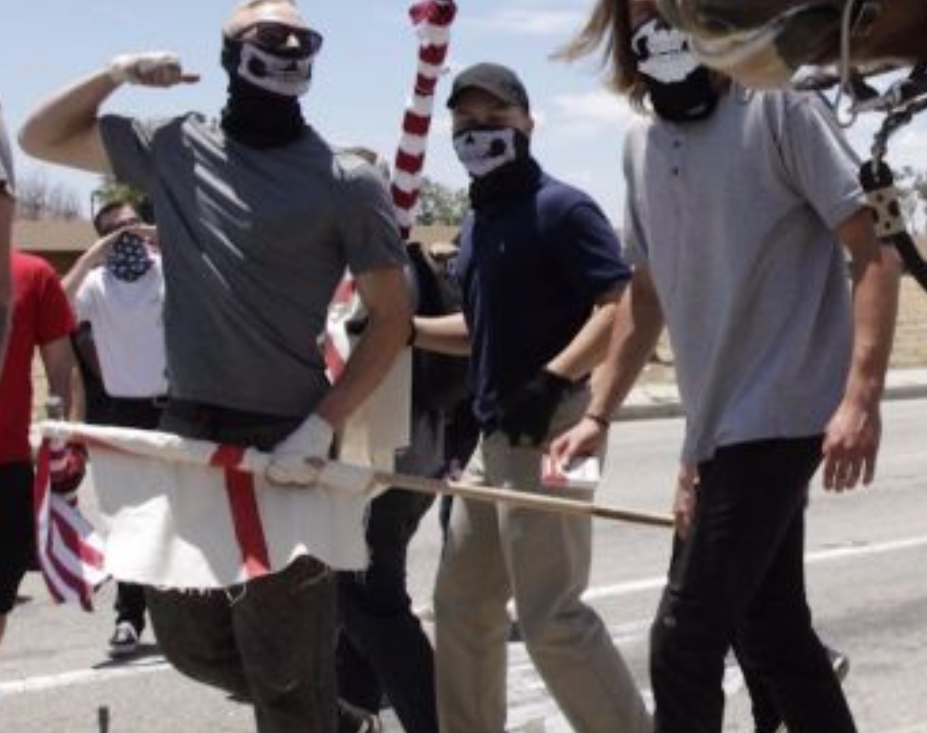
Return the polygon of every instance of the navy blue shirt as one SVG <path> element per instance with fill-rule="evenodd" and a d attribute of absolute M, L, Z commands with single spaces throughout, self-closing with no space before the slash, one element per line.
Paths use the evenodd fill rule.
<path fill-rule="evenodd" d="M 462 225 L 460 254 L 455 268 L 463 293 L 463 308 L 472 342 L 469 382 L 475 396 L 474 412 L 484 429 L 493 429 L 498 419 L 498 398 L 521 386 L 568 345 L 588 320 L 599 297 L 620 289 L 630 278 L 632 272 L 621 257 L 620 245 L 612 226 L 594 201 L 585 194 L 541 172 L 530 190 L 495 207 L 470 212 Z"/>

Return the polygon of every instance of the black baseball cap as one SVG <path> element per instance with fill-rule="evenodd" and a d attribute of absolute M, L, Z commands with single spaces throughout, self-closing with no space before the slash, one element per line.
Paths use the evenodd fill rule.
<path fill-rule="evenodd" d="M 476 88 L 484 90 L 509 105 L 521 107 L 526 111 L 530 109 L 528 94 L 522 82 L 512 70 L 499 64 L 484 62 L 469 67 L 458 74 L 454 80 L 451 93 L 447 101 L 447 107 L 452 110 L 456 105 L 461 94 L 467 89 Z"/>

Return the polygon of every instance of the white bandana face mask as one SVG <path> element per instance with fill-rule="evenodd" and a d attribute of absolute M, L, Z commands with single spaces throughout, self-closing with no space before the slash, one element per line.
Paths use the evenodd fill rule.
<path fill-rule="evenodd" d="M 458 158 L 471 176 L 475 178 L 481 178 L 509 163 L 513 162 L 519 157 L 516 142 L 518 132 L 515 128 L 501 127 L 475 128 L 463 131 L 454 136 L 453 143 Z"/>
<path fill-rule="evenodd" d="M 631 38 L 632 48 L 637 59 L 639 71 L 657 81 L 666 84 L 682 82 L 698 68 L 699 64 L 691 54 L 687 37 L 682 33 L 659 19 L 655 18 L 641 25 Z"/>
<path fill-rule="evenodd" d="M 237 73 L 242 79 L 263 90 L 283 96 L 296 98 L 306 94 L 310 85 L 314 56 L 289 57 L 269 52 L 249 42 L 242 42 Z"/>

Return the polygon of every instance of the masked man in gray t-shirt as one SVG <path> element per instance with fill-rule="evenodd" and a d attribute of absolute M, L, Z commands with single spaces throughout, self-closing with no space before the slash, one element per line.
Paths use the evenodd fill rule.
<path fill-rule="evenodd" d="M 747 93 L 702 67 L 689 55 L 687 38 L 664 23 L 653 0 L 599 0 L 588 25 L 566 55 L 580 56 L 601 44 L 608 48 L 611 82 L 642 112 L 648 104 L 654 115 L 627 134 L 624 162 L 628 190 L 624 234 L 635 274 L 616 323 L 611 349 L 586 418 L 553 445 L 559 458 L 592 450 L 605 438 L 608 417 L 624 397 L 654 347 L 664 321 L 671 337 L 686 428 L 676 500 L 680 544 L 652 631 L 651 671 L 655 702 L 655 728 L 662 733 L 714 733 L 721 730 L 724 699 L 721 687 L 725 653 L 735 643 L 741 660 L 766 683 L 789 730 L 852 733 L 855 725 L 826 653 L 813 628 L 805 594 L 803 570 L 804 517 L 809 481 L 823 458 L 824 487 L 841 492 L 872 481 L 880 435 L 880 404 L 897 309 L 899 266 L 894 252 L 879 245 L 857 178 L 857 162 L 819 99 L 790 92 Z"/>
<path fill-rule="evenodd" d="M 145 191 L 153 202 L 163 237 L 165 341 L 171 395 L 160 427 L 182 435 L 256 447 L 272 452 L 268 479 L 281 484 L 311 484 L 331 446 L 333 433 L 375 388 L 408 338 L 411 311 L 401 269 L 405 260 L 388 195 L 373 168 L 358 157 L 336 153 L 302 118 L 298 97 L 308 89 L 314 59 L 323 41 L 289 0 L 251 0 L 238 6 L 223 27 L 222 64 L 229 76 L 229 95 L 219 123 L 195 114 L 157 121 L 99 114 L 100 105 L 124 83 L 163 88 L 196 81 L 172 54 L 148 53 L 118 57 L 108 66 L 53 97 L 29 119 L 21 135 L 24 148 L 39 158 L 114 176 Z M 260 732 L 334 731 L 335 702 L 333 659 L 335 635 L 334 588 L 330 571 L 316 559 L 302 556 L 280 573 L 252 581 L 239 592 L 193 594 L 147 589 L 152 623 L 162 649 L 181 671 L 253 702 Z M 332 296 L 346 269 L 352 272 L 370 321 L 336 386 L 327 384 L 319 342 Z"/>

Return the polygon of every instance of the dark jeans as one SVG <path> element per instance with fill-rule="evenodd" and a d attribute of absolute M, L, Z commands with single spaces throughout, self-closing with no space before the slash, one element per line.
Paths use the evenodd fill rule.
<path fill-rule="evenodd" d="M 732 646 L 750 696 L 755 733 L 775 733 L 780 726 L 781 718 L 770 690 L 765 681 L 750 664 L 741 648 L 739 641 L 735 639 Z M 672 578 L 677 571 L 675 570 L 684 545 L 678 534 L 674 534 L 669 574 Z"/>
<path fill-rule="evenodd" d="M 412 611 L 406 584 L 407 549 L 421 519 L 433 502 L 433 497 L 400 490 L 390 490 L 379 496 L 371 504 L 366 536 L 371 555 L 370 564 L 364 572 L 343 572 L 338 574 L 339 611 L 342 629 L 338 650 L 338 695 L 350 703 L 371 711 L 378 711 L 385 692 L 406 733 L 438 733 L 434 680 L 434 669 L 432 649 L 418 619 Z"/>
<path fill-rule="evenodd" d="M 172 664 L 184 674 L 242 697 L 254 705 L 258 733 L 334 733 L 336 727 L 335 652 L 336 626 L 336 601 L 334 575 L 315 558 L 299 557 L 284 570 L 232 588 L 202 592 L 185 592 L 145 588 L 149 612 L 159 645 Z M 172 402 L 164 414 L 160 428 L 177 434 L 238 445 L 252 445 L 266 451 L 294 429 L 301 420 Z"/>
<path fill-rule="evenodd" d="M 700 465 L 699 500 L 692 528 L 672 571 L 651 631 L 651 675 L 656 706 L 655 733 L 717 733 L 722 730 L 724 699 L 722 683 L 725 655 L 736 638 L 743 660 L 767 686 L 791 733 L 855 733 L 855 725 L 825 650 L 813 629 L 804 586 L 804 516 L 807 488 L 821 457 L 821 437 L 758 441 L 720 448 L 713 459 Z"/>
<path fill-rule="evenodd" d="M 106 397 L 102 402 L 107 422 L 114 426 L 155 430 L 160 422 L 163 410 L 163 398 L 141 399 L 133 399 Z M 145 593 L 143 586 L 131 583 L 118 582 L 114 608 L 116 615 L 116 623 L 130 622 L 140 636 L 145 627 L 145 614 L 146 610 Z"/>

